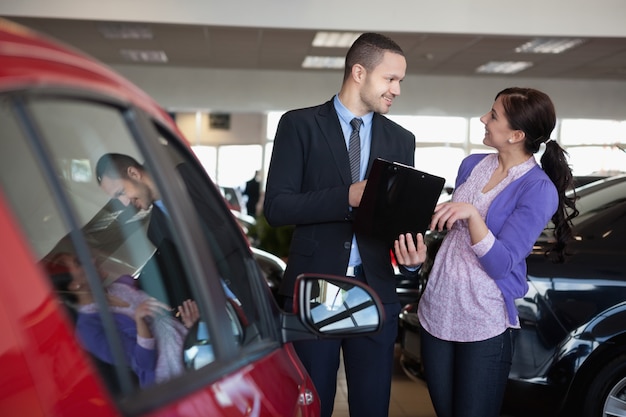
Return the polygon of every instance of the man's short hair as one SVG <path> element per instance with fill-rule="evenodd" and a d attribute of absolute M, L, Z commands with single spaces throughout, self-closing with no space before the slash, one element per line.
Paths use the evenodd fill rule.
<path fill-rule="evenodd" d="M 95 173 L 98 185 L 100 185 L 103 177 L 116 178 L 128 178 L 128 167 L 134 167 L 142 171 L 144 170 L 143 166 L 133 158 L 125 154 L 113 153 L 107 153 L 100 157 L 96 165 Z"/>
<path fill-rule="evenodd" d="M 397 43 L 388 37 L 381 34 L 368 32 L 359 36 L 354 42 L 346 54 L 344 74 L 344 81 L 351 75 L 352 67 L 356 64 L 361 64 L 369 72 L 378 65 L 382 60 L 385 52 L 390 52 L 405 56 L 403 51 Z"/>

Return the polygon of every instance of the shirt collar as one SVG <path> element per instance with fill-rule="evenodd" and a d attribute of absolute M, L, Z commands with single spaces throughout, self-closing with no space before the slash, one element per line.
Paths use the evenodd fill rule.
<path fill-rule="evenodd" d="M 339 99 L 337 94 L 336 96 L 335 94 L 333 102 L 335 109 L 341 121 L 349 126 L 352 119 L 356 117 L 351 111 L 344 106 Z M 371 112 L 359 117 L 363 122 L 363 126 L 371 126 L 372 121 L 374 113 Z"/>

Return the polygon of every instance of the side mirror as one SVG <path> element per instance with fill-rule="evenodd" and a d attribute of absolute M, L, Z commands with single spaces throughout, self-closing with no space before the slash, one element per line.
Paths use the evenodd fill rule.
<path fill-rule="evenodd" d="M 373 334 L 381 330 L 384 319 L 384 311 L 382 305 L 373 290 L 365 284 L 350 278 L 316 274 L 303 274 L 298 277 L 295 288 L 295 311 L 300 321 L 310 333 L 323 337 L 345 337 L 351 335 Z"/>

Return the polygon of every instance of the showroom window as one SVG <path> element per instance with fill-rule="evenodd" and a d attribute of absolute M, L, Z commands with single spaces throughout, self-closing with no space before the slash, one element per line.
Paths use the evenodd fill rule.
<path fill-rule="evenodd" d="M 569 155 L 569 159 L 575 175 L 611 175 L 626 171 L 626 121 L 581 119 L 562 119 L 560 129 L 560 144 L 566 148 Z"/>

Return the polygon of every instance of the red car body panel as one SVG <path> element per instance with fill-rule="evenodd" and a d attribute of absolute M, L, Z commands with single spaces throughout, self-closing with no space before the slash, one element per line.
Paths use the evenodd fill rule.
<path fill-rule="evenodd" d="M 43 416 L 84 417 L 117 416 L 122 415 L 72 332 L 72 328 L 64 309 L 55 296 L 46 275 L 41 269 L 0 190 L 0 235 L 2 239 L 0 258 L 0 385 L 0 416 Z M 169 417 L 210 415 L 214 417 L 257 416 L 261 417 L 318 416 L 320 411 L 317 396 L 310 405 L 300 405 L 299 400 L 308 391 L 315 392 L 312 382 L 296 356 L 291 345 L 287 344 L 211 384 L 173 402 L 155 409 L 144 415 Z M 144 92 L 111 70 L 79 53 L 63 47 L 13 23 L 0 19 L 0 92 L 40 87 L 68 88 L 100 94 L 138 106 L 183 138 L 175 124 L 164 110 Z"/>
<path fill-rule="evenodd" d="M 0 234 L 3 244 L 0 259 L 0 269 L 4 278 L 0 281 L 0 340 L 0 368 L 2 372 L 2 394 L 0 398 L 0 414 L 10 416 L 115 416 L 120 414 L 113 408 L 108 395 L 97 379 L 96 375 L 71 333 L 66 316 L 47 283 L 47 279 L 39 268 L 12 216 L 0 196 Z"/>

